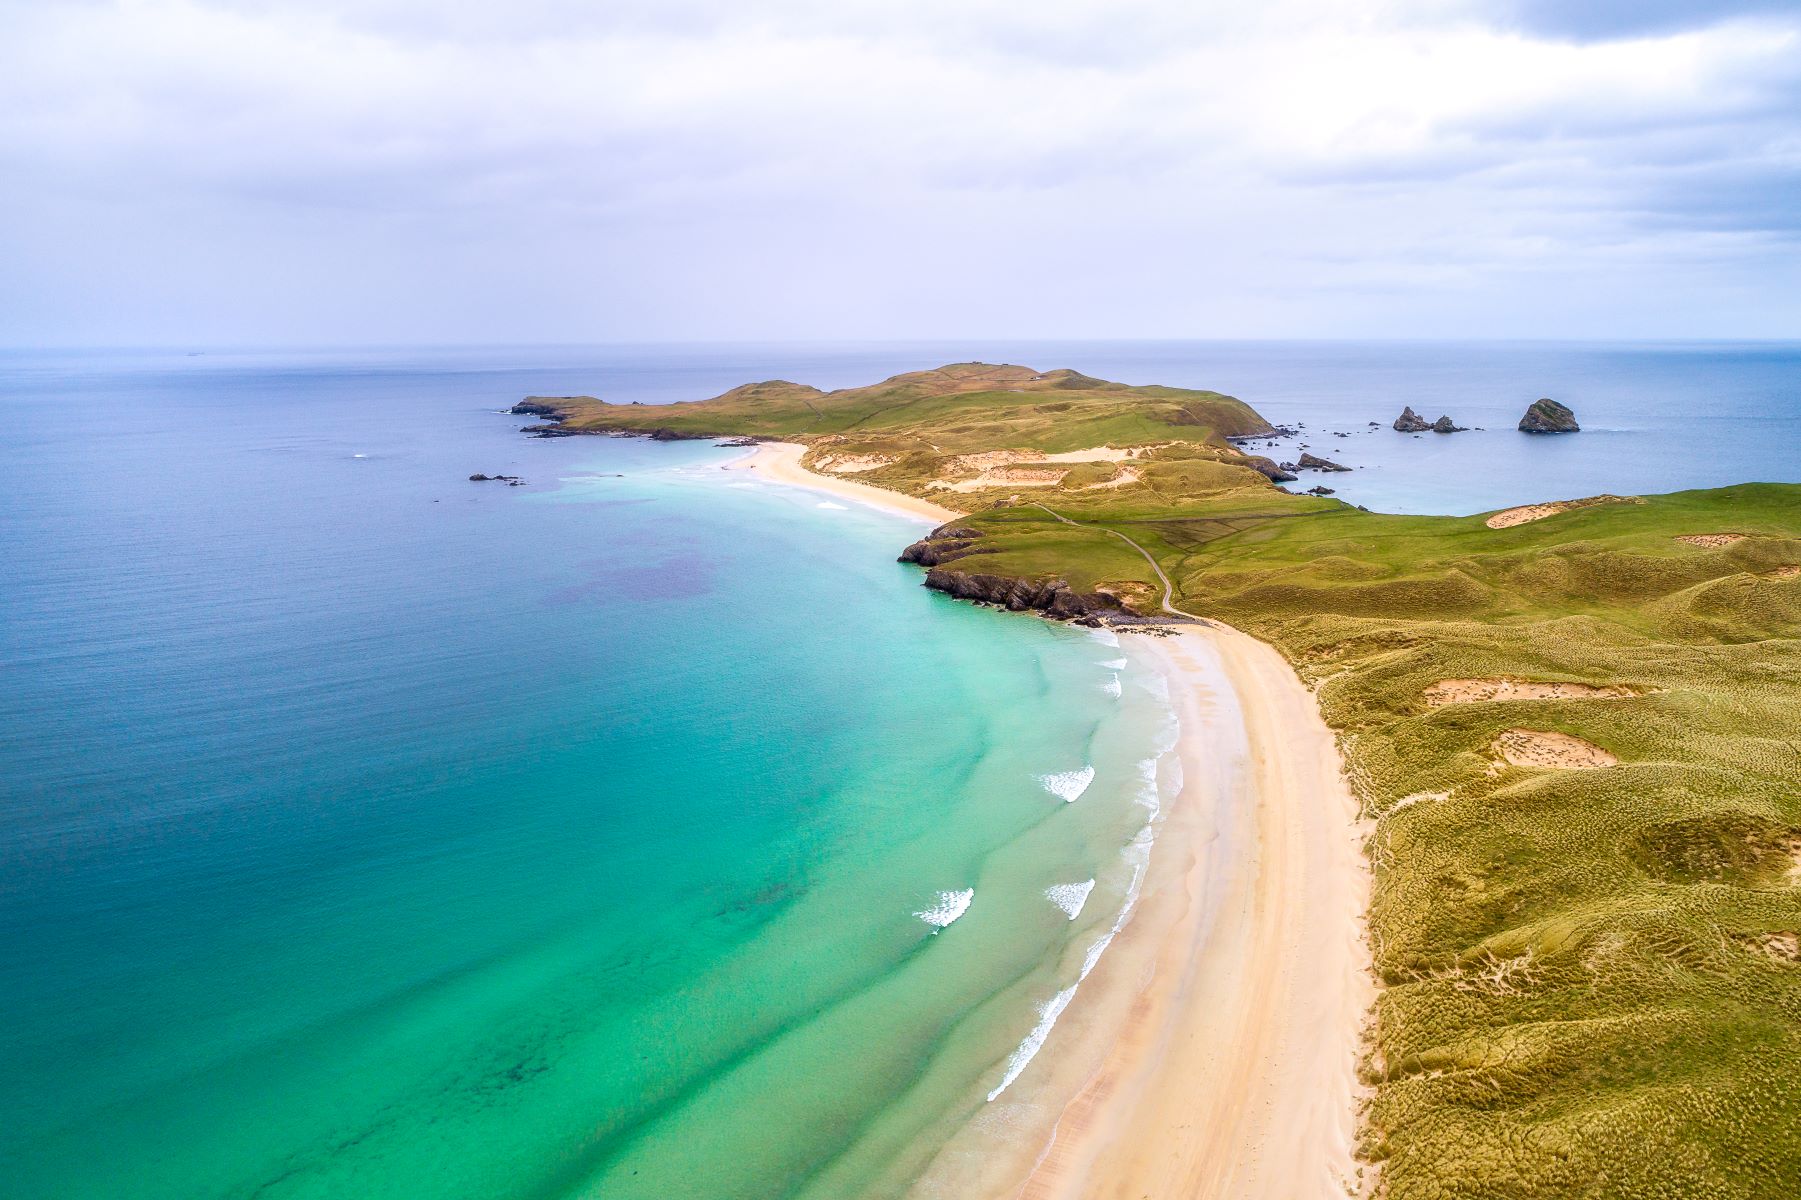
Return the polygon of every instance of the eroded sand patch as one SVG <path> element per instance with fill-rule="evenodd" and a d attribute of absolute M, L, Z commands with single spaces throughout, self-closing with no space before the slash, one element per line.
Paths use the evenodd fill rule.
<path fill-rule="evenodd" d="M 1068 472 L 1068 468 L 1035 468 L 1027 466 L 999 466 L 984 471 L 973 478 L 952 482 L 937 480 L 927 484 L 928 488 L 964 493 L 999 487 L 1045 487 L 1057 485 Z"/>
<path fill-rule="evenodd" d="M 1769 573 L 1772 578 L 1793 578 L 1801 575 L 1801 565 L 1787 565 L 1776 569 Z"/>
<path fill-rule="evenodd" d="M 1114 489 L 1130 485 L 1139 481 L 1142 474 L 1135 468 L 1124 468 L 1112 479 L 1087 485 L 1080 490 Z"/>
<path fill-rule="evenodd" d="M 1489 528 L 1500 529 L 1513 527 L 1576 509 L 1614 503 L 1643 503 L 1642 498 L 1606 494 L 1592 497 L 1517 507 L 1500 512 L 1488 518 L 1485 523 Z"/>
<path fill-rule="evenodd" d="M 1495 741 L 1495 750 L 1505 762 L 1517 766 L 1563 769 L 1593 769 L 1617 764 L 1617 757 L 1601 747 L 1583 739 L 1560 733 L 1515 728 L 1504 731 Z"/>
<path fill-rule="evenodd" d="M 1675 540 L 1688 544 L 1708 548 L 1718 548 L 1745 540 L 1748 535 L 1733 533 L 1711 533 L 1706 534 L 1677 535 Z"/>
<path fill-rule="evenodd" d="M 1740 944 L 1777 962 L 1789 964 L 1801 963 L 1801 936 L 1793 932 L 1779 931 L 1752 935 L 1741 935 L 1736 938 Z"/>
<path fill-rule="evenodd" d="M 1434 707 L 1474 702 L 1550 699 L 1568 700 L 1585 699 L 1624 698 L 1639 695 L 1641 691 L 1625 685 L 1595 685 L 1567 682 L 1538 682 L 1503 679 L 1446 679 L 1431 685 L 1423 692 L 1427 703 Z"/>
<path fill-rule="evenodd" d="M 818 469 L 836 474 L 848 474 L 876 470 L 890 465 L 896 460 L 888 456 L 872 454 L 848 454 L 836 455 L 829 454 L 818 457 L 812 465 Z"/>

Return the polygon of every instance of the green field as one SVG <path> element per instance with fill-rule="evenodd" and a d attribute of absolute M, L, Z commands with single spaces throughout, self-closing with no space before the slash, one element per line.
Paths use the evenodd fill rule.
<path fill-rule="evenodd" d="M 1591 505 L 1504 529 L 1476 517 L 1393 517 L 1277 490 L 1222 439 L 1264 426 L 1246 405 L 1215 393 L 1125 387 L 1068 374 L 960 366 L 829 396 L 790 384 L 756 385 L 701 404 L 651 408 L 565 400 L 572 426 L 791 437 L 811 443 L 810 463 L 853 454 L 886 461 L 854 477 L 965 508 L 984 552 L 965 565 L 983 573 L 1064 580 L 1080 593 L 1106 589 L 1153 613 L 1162 592 L 1145 560 L 1106 530 L 1123 532 L 1158 558 L 1182 609 L 1220 619 L 1279 646 L 1318 693 L 1374 826 L 1371 940 L 1383 987 L 1367 1070 L 1375 1091 L 1363 1142 L 1391 1197 L 1771 1197 L 1801 1194 L 1801 485 L 1751 485 Z M 1056 482 L 995 480 L 959 456 L 988 451 L 1070 451 L 1102 445 L 1156 447 L 1128 462 L 1074 463 Z M 1618 758 L 1595 770 L 1509 765 L 1495 747 L 1509 729 L 1569 734 Z M 1455 679 L 1583 683 L 1617 690 L 1606 697 L 1429 703 L 1428 688 Z M 1707 546 L 1680 539 L 1721 533 L 1735 540 Z"/>

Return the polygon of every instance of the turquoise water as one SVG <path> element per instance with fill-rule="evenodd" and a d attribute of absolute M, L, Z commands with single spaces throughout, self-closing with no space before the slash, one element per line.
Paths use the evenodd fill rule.
<path fill-rule="evenodd" d="M 738 451 L 596 439 L 532 442 L 496 412 L 531 380 L 336 364 L 225 368 L 107 363 L 13 374 L 4 524 L 5 590 L 0 998 L 0 1171 L 8 1197 L 735 1197 L 893 1195 L 1008 1076 L 1009 1059 L 1118 913 L 1133 874 L 1128 845 L 1146 822 L 1144 764 L 1167 736 L 1160 699 L 1089 633 L 959 606 L 925 591 L 894 555 L 917 525 L 730 471 Z M 1046 889 L 1099 882 L 1074 922 Z M 472 471 L 523 473 L 524 488 L 467 483 Z"/>
<path fill-rule="evenodd" d="M 894 1195 L 971 1115 L 1030 1093 L 1029 1045 L 1118 917 L 1142 857 L 1151 764 L 1170 736 L 1165 703 L 1104 639 L 944 601 L 892 558 L 917 527 L 882 513 L 758 483 L 710 445 L 521 438 L 501 409 L 527 393 L 587 392 L 659 403 L 775 376 L 840 387 L 954 359 L 984 358 L 1234 391 L 1277 421 L 1306 421 L 1355 472 L 1331 480 L 1350 499 L 1401 511 L 1468 511 L 1561 496 L 1797 478 L 1801 358 L 1795 347 L 1509 347 L 1027 344 L 928 346 L 0 355 L 0 857 L 0 1191 L 9 1197 L 744 1197 Z M 1539 393 L 1570 400 L 1590 433 L 1533 440 L 1502 423 Z M 1405 403 L 1491 429 L 1435 441 L 1360 431 Z M 522 488 L 466 482 L 475 471 L 525 475 Z"/>

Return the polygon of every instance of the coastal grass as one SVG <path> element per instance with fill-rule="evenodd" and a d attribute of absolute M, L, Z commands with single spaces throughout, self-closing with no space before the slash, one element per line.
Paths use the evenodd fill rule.
<path fill-rule="evenodd" d="M 1149 564 L 1113 530 L 1146 549 L 1171 579 L 1178 608 L 1229 623 L 1279 647 L 1318 695 L 1373 826 L 1370 937 L 1382 988 L 1366 1071 L 1373 1090 L 1361 1149 L 1396 1200 L 1466 1197 L 1765 1197 L 1792 1193 L 1801 1174 L 1801 776 L 1801 486 L 1754 484 L 1583 507 L 1495 530 L 1483 518 L 1390 516 L 1276 489 L 1223 439 L 1261 427 L 1261 419 L 1227 396 L 1106 384 L 1077 375 L 967 365 L 829 396 L 790 384 L 756 385 L 698 405 L 651 409 L 618 424 L 618 405 L 574 410 L 588 426 L 776 436 L 809 442 L 809 457 L 854 451 L 887 460 L 857 479 L 940 500 L 944 481 L 985 477 L 958 455 L 1136 445 L 1135 480 L 1110 489 L 1118 464 L 1080 464 L 1050 487 L 985 487 L 955 495 L 982 552 L 950 567 L 1108 591 L 1154 613 L 1162 591 Z M 1429 703 L 1426 690 L 1448 678 L 1625 685 L 1623 696 Z M 1598 745 L 1619 761 L 1593 770 L 1510 766 L 1495 744 L 1511 730 L 1565 734 Z M 1742 536 L 1719 546 L 1680 540 L 1720 532 Z"/>

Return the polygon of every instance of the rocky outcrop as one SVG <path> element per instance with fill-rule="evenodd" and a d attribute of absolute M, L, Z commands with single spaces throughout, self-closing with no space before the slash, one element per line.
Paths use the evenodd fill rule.
<path fill-rule="evenodd" d="M 548 420 L 559 421 L 566 419 L 569 410 L 541 398 L 532 398 L 518 403 L 508 410 L 512 415 L 526 415 L 543 417 Z"/>
<path fill-rule="evenodd" d="M 1329 472 L 1343 472 L 1351 469 L 1327 459 L 1321 458 L 1308 453 L 1302 453 L 1296 465 L 1297 469 L 1304 470 L 1317 470 Z"/>
<path fill-rule="evenodd" d="M 1529 433 L 1570 433 L 1579 432 L 1580 428 L 1571 409 L 1564 405 L 1548 398 L 1541 398 L 1530 406 L 1519 423 L 1518 430 Z"/>
<path fill-rule="evenodd" d="M 521 486 L 524 482 L 521 477 L 509 475 L 495 475 L 491 476 L 481 473 L 469 475 L 469 480 L 473 482 L 485 482 L 490 481 L 503 482 L 511 486 Z"/>
<path fill-rule="evenodd" d="M 1408 406 L 1394 422 L 1392 427 L 1397 431 L 1408 433 L 1423 432 L 1433 428 L 1432 424 L 1428 422 Z"/>
<path fill-rule="evenodd" d="M 1285 470 L 1272 459 L 1262 456 L 1246 456 L 1246 465 L 1264 475 L 1273 482 L 1287 482 L 1297 480 L 1297 476 L 1289 471 Z"/>
<path fill-rule="evenodd" d="M 1327 496 L 1335 494 L 1335 489 L 1330 488 L 1322 485 L 1317 485 L 1306 490 L 1306 494 L 1317 496 Z"/>
<path fill-rule="evenodd" d="M 1432 432 L 1441 433 L 1451 433 L 1467 431 L 1467 427 L 1455 425 L 1451 418 L 1447 415 L 1442 415 L 1430 427 Z"/>
<path fill-rule="evenodd" d="M 1106 614 L 1129 615 L 1129 611 L 1117 597 L 1102 592 L 1078 594 L 1063 580 L 1032 581 L 996 575 L 969 573 L 943 567 L 934 567 L 927 572 L 924 585 L 963 600 L 992 604 L 1013 611 L 1037 610 L 1054 619 L 1073 620 Z"/>
<path fill-rule="evenodd" d="M 974 545 L 975 540 L 981 536 L 980 531 L 972 528 L 947 525 L 933 530 L 927 537 L 908 546 L 901 553 L 897 561 L 911 563 L 931 568 L 972 554 L 991 553 L 993 549 Z"/>

